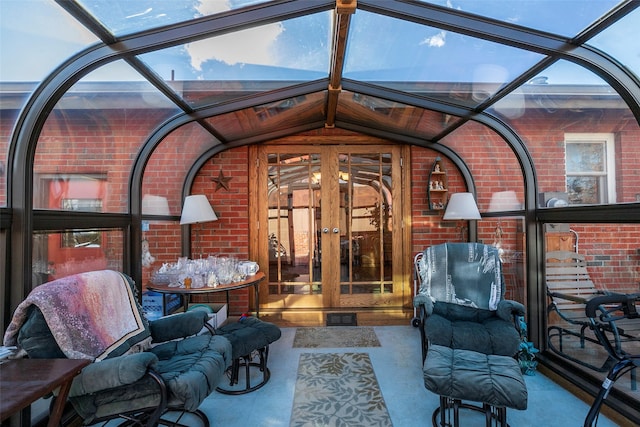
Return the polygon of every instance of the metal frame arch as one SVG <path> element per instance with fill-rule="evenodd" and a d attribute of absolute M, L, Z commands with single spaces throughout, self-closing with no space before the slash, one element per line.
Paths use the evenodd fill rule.
<path fill-rule="evenodd" d="M 115 60 L 115 52 L 109 51 L 104 55 L 96 54 L 103 51 L 104 47 L 94 45 L 68 59 L 41 82 L 31 95 L 21 110 L 11 134 L 8 150 L 8 167 L 7 176 L 11 178 L 11 184 L 7 189 L 8 208 L 12 210 L 11 241 L 11 252 L 10 256 L 11 270 L 21 272 L 7 278 L 9 283 L 12 283 L 10 301 L 11 308 L 15 308 L 26 296 L 27 286 L 31 279 L 32 262 L 33 204 L 33 173 L 34 159 L 37 143 L 44 124 L 56 104 L 71 86 L 82 77 L 102 64 Z M 76 68 L 78 60 L 84 64 Z"/>
<path fill-rule="evenodd" d="M 215 155 L 228 149 L 251 144 L 241 143 L 240 144 L 236 144 L 212 147 L 201 154 L 189 169 L 184 182 L 181 197 L 181 202 L 184 203 L 184 199 L 189 195 L 195 179 L 200 169 Z M 190 226 L 187 225 L 183 227 L 181 235 L 181 250 L 182 256 L 188 256 L 190 249 L 190 233 L 184 233 L 185 228 L 188 230 Z"/>

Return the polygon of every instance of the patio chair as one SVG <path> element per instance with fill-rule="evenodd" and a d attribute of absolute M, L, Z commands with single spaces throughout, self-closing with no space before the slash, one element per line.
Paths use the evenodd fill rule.
<path fill-rule="evenodd" d="M 147 322 L 136 297 L 135 287 L 129 277 L 115 271 L 105 270 L 78 274 L 37 286 L 17 308 L 4 337 L 4 345 L 17 345 L 21 353 L 31 358 L 66 358 L 87 359 L 92 360 L 73 381 L 68 399 L 85 425 L 120 418 L 133 425 L 156 426 L 166 413 L 177 410 L 180 414 L 178 420 L 187 412 L 199 417 L 203 426 L 209 426 L 209 420 L 198 408 L 202 402 L 219 385 L 232 361 L 232 346 L 226 338 L 202 331 L 208 324 L 207 312 L 197 311 L 177 314 Z M 191 418 L 185 425 L 194 425 Z"/>
<path fill-rule="evenodd" d="M 600 372 L 606 372 L 612 360 L 607 358 L 602 365 L 596 365 L 585 361 L 568 353 L 565 349 L 565 338 L 570 337 L 577 337 L 581 348 L 585 348 L 586 341 L 600 345 L 596 337 L 585 333 L 590 330 L 590 322 L 585 313 L 586 302 L 595 297 L 610 293 L 602 289 L 597 289 L 590 277 L 584 255 L 570 251 L 551 251 L 546 254 L 546 290 L 549 301 L 547 308 L 548 325 L 548 344 L 550 349 L 559 355 L 581 365 Z M 560 318 L 553 318 L 553 312 Z"/>
<path fill-rule="evenodd" d="M 515 357 L 520 347 L 520 317 L 524 315 L 524 305 L 505 299 L 505 287 L 498 249 L 492 246 L 476 243 L 446 243 L 428 248 L 413 258 L 420 289 L 414 299 L 414 306 L 418 308 L 421 337 L 424 384 L 427 389 L 439 395 L 441 403 L 432 414 L 433 427 L 459 426 L 459 407 L 484 413 L 487 427 L 493 421 L 504 427 L 508 426 L 506 408 L 526 409 L 528 394 L 519 364 Z"/>
<path fill-rule="evenodd" d="M 458 349 L 476 351 L 481 353 L 514 357 L 518 351 L 520 344 L 519 322 L 517 316 L 524 316 L 524 306 L 518 302 L 505 299 L 505 287 L 501 263 L 497 248 L 492 246 L 478 243 L 445 243 L 428 248 L 414 257 L 414 266 L 418 280 L 418 291 L 414 299 L 414 306 L 418 309 L 419 325 L 421 333 L 423 362 L 430 343 Z"/>
<path fill-rule="evenodd" d="M 602 382 L 599 392 L 592 404 L 584 423 L 584 427 L 595 427 L 601 407 L 615 384 L 624 374 L 631 372 L 632 378 L 640 362 L 640 294 L 614 294 L 594 297 L 586 304 L 585 311 L 586 316 L 589 320 L 589 327 L 594 333 L 601 345 L 605 348 L 611 359 L 615 361 L 608 371 L 606 380 Z M 636 337 L 632 340 L 624 340 L 621 345 L 619 323 L 625 323 L 627 330 L 627 335 Z"/>

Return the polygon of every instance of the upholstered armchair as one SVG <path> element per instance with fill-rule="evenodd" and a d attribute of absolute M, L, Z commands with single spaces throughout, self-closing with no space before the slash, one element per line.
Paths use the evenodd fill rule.
<path fill-rule="evenodd" d="M 206 332 L 208 316 L 202 311 L 182 313 L 147 322 L 135 295 L 135 288 L 130 278 L 115 271 L 104 270 L 74 275 L 38 286 L 16 310 L 4 338 L 5 345 L 17 345 L 23 354 L 31 358 L 79 358 L 93 361 L 73 381 L 69 395 L 70 402 L 85 424 L 117 418 L 132 420 L 135 425 L 154 426 L 167 411 L 189 412 L 199 417 L 205 427 L 210 425 L 206 415 L 198 409 L 203 400 L 217 388 L 232 360 L 232 346 L 226 338 Z"/>
<path fill-rule="evenodd" d="M 424 361 L 430 344 L 494 355 L 515 356 L 518 351 L 520 343 L 519 324 L 517 316 L 524 316 L 524 306 L 518 302 L 505 300 L 505 287 L 501 263 L 496 247 L 477 243 L 445 243 L 430 247 L 415 256 L 414 261 L 415 273 L 418 281 L 417 292 L 414 298 L 414 305 L 417 309 L 422 343 L 422 356 Z"/>

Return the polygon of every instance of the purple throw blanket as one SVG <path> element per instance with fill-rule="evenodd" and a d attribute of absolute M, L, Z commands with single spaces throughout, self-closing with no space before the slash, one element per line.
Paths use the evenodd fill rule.
<path fill-rule="evenodd" d="M 26 320 L 29 306 L 34 305 L 41 310 L 54 338 L 61 349 L 68 358 L 80 359 L 101 360 L 108 357 L 110 353 L 117 351 L 118 354 L 140 351 L 148 348 L 150 341 L 148 328 L 138 307 L 132 288 L 124 275 L 111 269 L 77 274 L 49 282 L 36 287 L 17 308 L 4 337 L 4 345 L 10 346 L 17 345 L 18 332 Z"/>

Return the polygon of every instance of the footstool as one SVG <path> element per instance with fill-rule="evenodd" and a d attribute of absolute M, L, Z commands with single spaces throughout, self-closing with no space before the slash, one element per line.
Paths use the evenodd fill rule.
<path fill-rule="evenodd" d="M 281 334 L 279 327 L 271 323 L 262 321 L 254 317 L 242 317 L 238 322 L 227 324 L 215 330 L 216 335 L 222 335 L 230 341 L 232 348 L 232 364 L 228 371 L 230 379 L 229 388 L 219 386 L 216 390 L 222 393 L 234 395 L 248 393 L 258 389 L 268 382 L 270 376 L 270 372 L 267 366 L 269 350 L 269 345 L 280 338 Z M 262 379 L 258 384 L 251 385 L 251 368 L 258 368 L 262 374 Z M 245 387 L 241 389 L 232 388 L 238 383 L 241 365 L 245 367 Z M 258 362 L 253 361 L 254 357 L 258 357 Z"/>
<path fill-rule="evenodd" d="M 423 368 L 425 388 L 440 396 L 440 405 L 433 413 L 432 422 L 434 427 L 451 426 L 451 411 L 453 411 L 453 427 L 459 427 L 459 408 L 465 408 L 483 412 L 486 418 L 486 425 L 490 426 L 493 418 L 503 427 L 507 427 L 506 407 L 522 410 L 527 408 L 528 395 L 525 382 L 518 363 L 513 357 L 506 356 L 490 355 L 473 351 L 457 349 L 430 344 Z M 461 402 L 464 401 L 481 402 L 482 406 Z M 441 417 L 438 423 L 438 413 Z"/>

